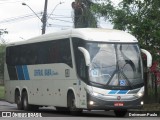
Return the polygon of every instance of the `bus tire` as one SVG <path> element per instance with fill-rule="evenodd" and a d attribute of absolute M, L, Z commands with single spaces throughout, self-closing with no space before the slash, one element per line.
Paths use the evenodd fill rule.
<path fill-rule="evenodd" d="M 24 110 L 29 111 L 31 110 L 31 105 L 29 105 L 28 100 L 28 96 L 26 91 L 25 90 L 22 94 L 22 102 Z"/>
<path fill-rule="evenodd" d="M 75 115 L 76 116 L 81 114 L 82 113 L 82 109 L 80 109 L 76 108 L 75 101 L 75 97 L 73 93 L 72 92 L 68 94 L 67 98 L 67 102 L 69 110 L 71 114 L 71 115 Z"/>
<path fill-rule="evenodd" d="M 23 110 L 23 107 L 22 103 L 21 99 L 22 101 L 20 94 L 20 93 L 17 89 L 15 92 L 15 102 L 17 105 L 18 110 Z"/>
<path fill-rule="evenodd" d="M 117 118 L 118 117 L 124 117 L 126 115 L 127 111 L 128 110 L 114 110 L 114 112 Z"/>

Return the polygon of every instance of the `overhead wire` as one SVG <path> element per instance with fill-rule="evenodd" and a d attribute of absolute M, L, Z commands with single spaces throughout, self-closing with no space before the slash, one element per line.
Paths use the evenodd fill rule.
<path fill-rule="evenodd" d="M 18 3 L 23 1 L 14 1 L 10 2 L 7 0 L 8 1 L 5 0 L 1 2 L 1 0 L 0 1 L 0 6 L 1 4 L 14 3 Z"/>
<path fill-rule="evenodd" d="M 56 24 L 48 24 L 50 25 L 46 27 L 74 27 L 72 26 L 62 25 Z"/>
<path fill-rule="evenodd" d="M 63 20 L 61 19 L 51 18 L 49 19 L 56 20 L 66 22 L 70 23 L 74 23 L 71 21 Z"/>
<path fill-rule="evenodd" d="M 8 23 L 12 23 L 13 22 L 25 20 L 30 18 L 37 17 L 33 14 L 29 14 L 25 15 L 16 17 L 8 18 L 0 21 L 0 24 Z M 36 13 L 39 14 L 41 15 L 41 12 L 38 12 L 40 13 Z"/>
<path fill-rule="evenodd" d="M 60 14 L 60 15 L 55 14 L 51 14 L 51 16 L 59 16 L 68 17 L 68 16 Z"/>
<path fill-rule="evenodd" d="M 14 22 L 26 20 L 32 18 L 37 17 L 33 14 L 27 14 L 27 15 L 15 17 L 10 18 L 3 20 L 0 21 L 0 24 L 9 23 L 13 23 Z M 67 17 L 53 17 L 55 18 L 51 17 L 49 18 L 52 20 L 56 20 L 70 23 L 74 23 L 71 21 L 70 21 L 59 19 L 57 18 L 68 18 L 66 19 L 71 18 L 73 17 L 69 17 L 65 16 Z M 36 14 L 40 14 L 42 16 L 41 12 L 40 12 L 38 13 Z"/>
<path fill-rule="evenodd" d="M 33 14 L 28 14 L 26 15 L 20 16 L 8 18 L 0 21 L 0 24 L 4 24 L 11 23 L 15 22 L 22 21 L 33 18 L 37 17 Z M 57 18 L 66 18 L 67 19 L 72 18 L 72 17 L 64 15 L 59 15 L 53 14 L 53 12 L 51 12 L 51 13 L 48 17 L 52 20 L 56 20 L 64 22 L 72 23 L 74 22 L 60 19 Z M 21 2 L 23 1 L 18 1 L 4 0 L 0 0 L 0 4 L 10 3 L 14 3 Z M 39 14 L 42 18 L 42 12 L 38 12 L 38 13 L 35 14 Z M 72 27 L 70 26 L 65 26 L 61 25 L 63 27 Z M 56 25 L 59 26 L 60 26 L 60 25 Z M 54 15 L 54 19 L 53 17 Z M 50 25 L 49 23 L 48 25 Z"/>

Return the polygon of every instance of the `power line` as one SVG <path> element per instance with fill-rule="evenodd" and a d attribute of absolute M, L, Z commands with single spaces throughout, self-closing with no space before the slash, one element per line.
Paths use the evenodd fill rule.
<path fill-rule="evenodd" d="M 68 17 L 68 16 L 60 14 L 58 15 L 56 14 L 52 14 L 52 16 L 59 16 Z"/>
<path fill-rule="evenodd" d="M 73 27 L 73 26 L 60 25 L 56 24 L 55 24 L 48 24 L 50 25 L 46 27 L 70 27 L 68 28 Z"/>
<path fill-rule="evenodd" d="M 54 16 L 49 18 L 74 18 L 70 16 L 60 15 L 52 15 L 50 16 Z"/>
<path fill-rule="evenodd" d="M 25 20 L 32 18 L 33 18 L 37 17 L 33 14 L 28 14 L 26 15 L 20 16 L 8 18 L 0 21 L 0 24 L 11 23 Z M 56 15 L 56 17 L 50 17 L 51 20 L 57 20 L 70 23 L 74 23 L 73 22 L 65 20 L 59 19 L 57 18 L 62 18 L 69 19 L 73 17 L 61 15 Z M 39 13 L 35 13 L 41 15 L 42 17 L 42 12 L 37 12 Z"/>
<path fill-rule="evenodd" d="M 1 1 L 10 1 L 8 0 L 0 0 Z"/>
<path fill-rule="evenodd" d="M 1 1 L 11 1 L 9 0 L 0 0 Z"/>
<path fill-rule="evenodd" d="M 74 23 L 71 21 L 63 20 L 61 19 L 51 18 L 49 19 L 53 20 L 64 21 L 62 22 Z"/>
<path fill-rule="evenodd" d="M 14 3 L 18 3 L 23 1 L 16 1 L 12 2 L 14 1 L 10 2 L 1 2 L 0 0 L 0 6 L 1 4 Z M 5 1 L 7 0 L 3 0 Z"/>
<path fill-rule="evenodd" d="M 1 24 L 15 22 L 20 20 L 24 20 L 25 18 L 25 20 L 30 18 L 33 17 L 37 17 L 33 14 L 29 14 L 27 15 L 21 16 L 9 18 L 4 20 L 1 20 L 0 23 Z M 41 15 L 41 12 L 38 12 L 40 13 L 36 13 L 39 14 Z"/>
<path fill-rule="evenodd" d="M 54 8 L 50 14 L 49 14 L 47 19 L 50 19 L 51 16 L 55 10 L 58 6 L 59 5 L 65 3 L 63 2 L 59 2 Z"/>

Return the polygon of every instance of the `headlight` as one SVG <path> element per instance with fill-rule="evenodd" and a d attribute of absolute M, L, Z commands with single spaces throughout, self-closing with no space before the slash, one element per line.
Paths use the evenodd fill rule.
<path fill-rule="evenodd" d="M 141 92 L 137 93 L 138 98 L 139 97 L 141 97 L 145 94 Z"/>
<path fill-rule="evenodd" d="M 94 101 L 89 101 L 89 103 L 90 105 L 94 105 Z"/>
<path fill-rule="evenodd" d="M 135 96 L 139 98 L 143 96 L 144 94 L 144 88 L 143 86 Z"/>
<path fill-rule="evenodd" d="M 95 97 L 100 95 L 100 93 L 96 92 L 94 92 L 91 86 L 88 86 L 87 89 L 85 89 L 87 93 L 88 93 L 93 96 L 95 96 Z"/>

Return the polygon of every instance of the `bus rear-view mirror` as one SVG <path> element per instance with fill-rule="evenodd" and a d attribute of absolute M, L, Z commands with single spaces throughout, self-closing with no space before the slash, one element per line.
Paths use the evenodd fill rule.
<path fill-rule="evenodd" d="M 83 53 L 85 60 L 86 66 L 89 66 L 90 64 L 90 54 L 89 53 L 86 49 L 82 47 L 78 47 L 79 50 Z"/>
<path fill-rule="evenodd" d="M 150 53 L 151 52 L 146 51 L 148 50 L 142 49 L 141 48 L 141 52 L 145 54 L 147 57 L 147 66 L 149 69 L 152 65 L 152 57 Z"/>

